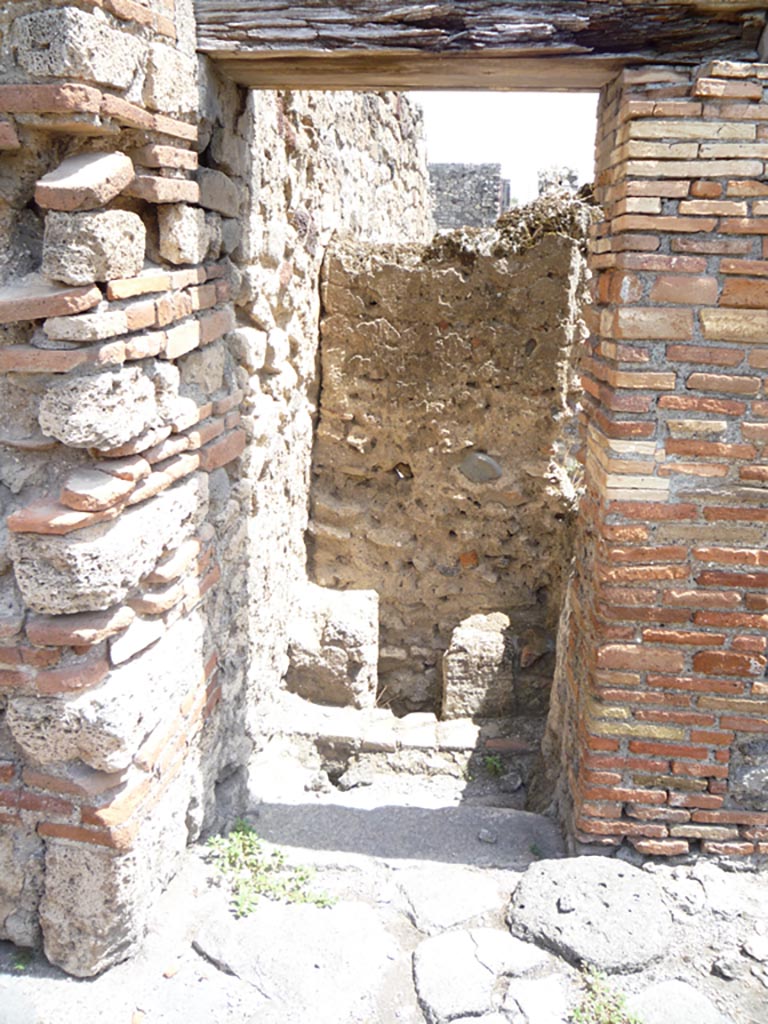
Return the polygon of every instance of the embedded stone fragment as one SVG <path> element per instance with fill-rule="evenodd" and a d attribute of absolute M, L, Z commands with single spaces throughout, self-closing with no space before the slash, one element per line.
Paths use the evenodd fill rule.
<path fill-rule="evenodd" d="M 536 943 L 564 958 L 576 966 L 587 965 L 608 973 L 625 973 L 639 970 L 662 957 L 669 947 L 672 936 L 672 919 L 664 904 L 660 888 L 651 876 L 628 864 L 606 859 L 586 858 L 545 861 L 529 866 L 513 894 L 507 918 L 513 935 Z"/>
<path fill-rule="evenodd" d="M 376 690 L 378 655 L 378 594 L 374 591 L 336 591 L 309 584 L 302 593 L 295 620 L 290 624 L 289 668 L 286 677 L 286 688 L 310 700 L 322 703 L 363 707 L 374 706 Z"/>
<path fill-rule="evenodd" d="M 162 206 L 158 209 L 159 245 L 160 253 L 163 258 L 174 264 L 201 263 L 205 258 L 210 240 L 210 236 L 204 210 L 184 204 L 171 204 Z"/>
<path fill-rule="evenodd" d="M 121 210 L 108 210 L 96 212 L 68 213 L 53 211 L 46 216 L 43 250 L 43 274 L 52 279 L 76 285 L 137 275 L 143 267 L 146 237 L 146 230 L 140 217 L 133 212 Z"/>
<path fill-rule="evenodd" d="M 500 478 L 503 472 L 501 465 L 496 460 L 486 453 L 482 452 L 472 452 L 466 455 L 459 467 L 461 473 L 469 480 L 476 483 L 487 483 Z"/>
<path fill-rule="evenodd" d="M 510 620 L 506 615 L 498 612 L 487 615 L 473 615 L 462 621 L 453 631 L 450 644 L 443 657 L 443 700 L 442 717 L 447 719 L 482 715 L 492 717 L 508 713 L 514 697 L 514 674 L 513 639 L 509 632 Z"/>
<path fill-rule="evenodd" d="M 17 18 L 13 24 L 12 39 L 17 63 L 29 74 L 35 77 L 64 77 L 89 81 L 122 89 L 127 88 L 133 81 L 146 48 L 144 43 L 134 35 L 111 27 L 102 12 L 91 14 L 72 6 L 39 11 Z"/>
<path fill-rule="evenodd" d="M 176 544 L 195 528 L 198 510 L 207 501 L 207 477 L 198 474 L 167 489 L 153 499 L 125 511 L 115 519 L 62 536 L 15 532 L 10 541 L 10 551 L 17 583 L 28 606 L 36 612 L 55 615 L 106 609 L 122 601 L 145 574 L 151 570 L 169 545 Z"/>
<path fill-rule="evenodd" d="M 240 213 L 240 194 L 237 186 L 225 173 L 210 168 L 200 167 L 196 175 L 200 190 L 199 202 L 204 207 L 222 214 L 227 217 L 238 217 Z"/>
<path fill-rule="evenodd" d="M 72 447 L 105 449 L 118 447 L 140 435 L 159 420 L 155 388 L 149 377 L 137 366 L 128 366 L 58 383 L 47 390 L 40 404 L 39 421 L 43 432 Z"/>
<path fill-rule="evenodd" d="M 43 176 L 38 182 L 35 189 L 35 200 L 39 206 L 49 209 L 68 212 L 94 209 L 107 203 L 121 192 L 130 182 L 134 176 L 133 165 L 129 157 L 119 152 L 109 153 L 84 153 L 67 159 L 54 170 Z"/>
<path fill-rule="evenodd" d="M 92 308 L 102 300 L 101 290 L 96 286 L 73 288 L 66 288 L 46 281 L 38 275 L 31 275 L 22 281 L 0 288 L 0 323 L 5 324 L 25 320 L 42 319 L 46 317 L 74 314 Z"/>

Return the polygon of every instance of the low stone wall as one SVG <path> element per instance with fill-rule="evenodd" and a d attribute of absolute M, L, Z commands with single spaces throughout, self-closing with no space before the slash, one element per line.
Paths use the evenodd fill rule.
<path fill-rule="evenodd" d="M 399 710 L 434 709 L 441 704 L 441 661 L 455 627 L 470 614 L 503 612 L 511 619 L 505 636 L 515 683 L 477 710 L 487 714 L 544 713 L 547 706 L 554 648 L 553 632 L 570 558 L 568 525 L 574 493 L 566 469 L 565 427 L 573 415 L 575 351 L 582 334 L 579 306 L 584 270 L 579 243 L 551 233 L 521 255 L 500 231 L 474 236 L 458 234 L 430 247 L 387 248 L 352 245 L 336 247 L 328 258 L 323 294 L 321 404 L 313 465 L 311 565 L 316 581 L 325 587 L 375 589 L 380 595 L 379 699 Z"/>

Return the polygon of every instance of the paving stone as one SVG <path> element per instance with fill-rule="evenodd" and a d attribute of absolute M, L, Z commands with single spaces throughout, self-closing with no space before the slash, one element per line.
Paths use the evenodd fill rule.
<path fill-rule="evenodd" d="M 143 269 L 146 233 L 142 219 L 133 212 L 122 210 L 108 210 L 95 212 L 66 213 L 52 210 L 46 217 L 43 250 L 43 274 L 54 280 L 76 285 L 133 276 Z"/>
<path fill-rule="evenodd" d="M 397 872 L 396 881 L 406 901 L 409 916 L 416 927 L 425 935 L 433 935 L 483 915 L 503 913 L 510 889 L 495 877 L 450 865 L 435 865 L 428 867 L 407 867 Z M 519 941 L 519 946 L 532 951 L 537 961 L 547 961 L 547 956 L 535 947 Z"/>
<path fill-rule="evenodd" d="M 510 982 L 503 1004 L 503 1010 L 515 1024 L 559 1024 L 568 1019 L 569 989 L 567 979 L 562 976 L 531 979 L 515 979 Z"/>
<path fill-rule="evenodd" d="M 670 980 L 649 987 L 627 999 L 626 1008 L 628 1012 L 634 1014 L 645 1024 L 727 1024 L 731 1024 L 730 1018 L 723 1015 L 709 999 L 688 983 L 678 980 Z"/>
<path fill-rule="evenodd" d="M 397 955 L 397 947 L 370 905 L 358 902 L 341 902 L 328 909 L 298 904 L 280 904 L 263 899 L 252 916 L 240 919 L 209 917 L 198 930 L 193 942 L 196 949 L 214 964 L 254 986 L 254 1008 L 260 1007 L 252 1020 L 272 1024 L 282 1021 L 312 1020 L 316 1024 L 350 1024 L 377 1019 L 377 1004 Z"/>
<path fill-rule="evenodd" d="M 607 973 L 636 971 L 663 956 L 671 943 L 671 915 L 663 904 L 661 888 L 649 874 L 627 864 L 599 857 L 583 857 L 569 860 L 543 861 L 528 868 L 513 894 L 508 917 L 512 933 L 526 940 L 532 940 L 563 957 L 576 966 L 587 964 Z M 652 919 L 653 929 L 646 926 Z"/>
<path fill-rule="evenodd" d="M 6 323 L 72 314 L 93 308 L 103 299 L 100 289 L 93 284 L 87 287 L 69 288 L 50 283 L 38 275 L 32 275 L 22 281 L 0 288 L 0 323 Z"/>
<path fill-rule="evenodd" d="M 67 159 L 54 170 L 43 176 L 38 182 L 35 189 L 35 200 L 40 207 L 62 211 L 73 211 L 88 210 L 105 205 L 125 188 L 135 175 L 130 158 L 119 152 L 109 153 L 85 153 Z"/>
<path fill-rule="evenodd" d="M 413 958 L 414 983 L 419 1001 L 429 1024 L 438 1024 L 463 1016 L 479 1016 L 493 1009 L 492 1001 L 496 975 L 476 958 L 476 946 L 469 931 L 451 931 L 424 940 L 415 950 Z"/>

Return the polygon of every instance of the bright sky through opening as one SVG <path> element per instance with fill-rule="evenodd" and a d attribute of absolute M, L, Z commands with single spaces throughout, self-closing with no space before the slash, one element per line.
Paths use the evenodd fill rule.
<path fill-rule="evenodd" d="M 527 202 L 537 196 L 537 171 L 554 165 L 571 167 L 577 171 L 579 183 L 590 182 L 594 179 L 594 148 L 597 93 L 488 92 L 418 91 L 410 94 L 424 109 L 429 162 L 438 163 L 501 163 L 502 176 L 510 180 L 511 196 L 521 202 Z"/>

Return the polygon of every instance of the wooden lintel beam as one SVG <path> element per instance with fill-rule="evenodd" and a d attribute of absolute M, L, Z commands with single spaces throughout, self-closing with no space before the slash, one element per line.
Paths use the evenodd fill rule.
<path fill-rule="evenodd" d="M 240 82 L 266 87 L 357 88 L 459 87 L 491 87 L 471 82 L 472 73 L 481 71 L 500 83 L 494 88 L 523 87 L 530 76 L 540 81 L 542 72 L 523 63 L 506 74 L 492 62 L 557 57 L 563 75 L 552 82 L 553 87 L 571 88 L 571 77 L 594 86 L 611 62 L 697 63 L 712 58 L 753 60 L 765 19 L 764 8 L 754 0 L 517 0 L 509 4 L 490 0 L 437 0 L 425 3 L 414 0 L 195 0 L 199 51 L 208 54 Z M 579 63 L 561 62 L 583 54 Z M 447 61 L 457 62 L 453 71 Z"/>

